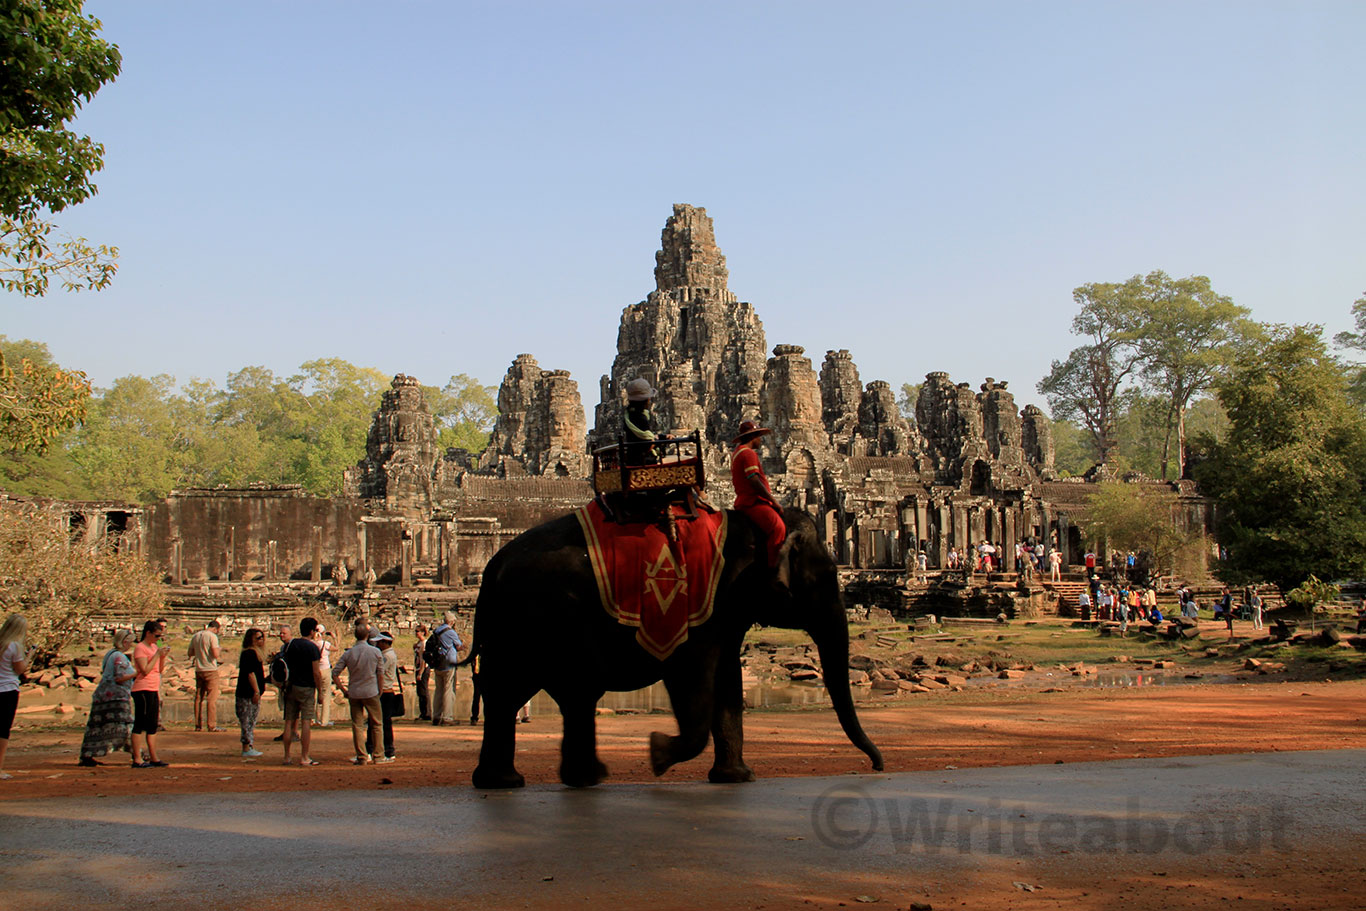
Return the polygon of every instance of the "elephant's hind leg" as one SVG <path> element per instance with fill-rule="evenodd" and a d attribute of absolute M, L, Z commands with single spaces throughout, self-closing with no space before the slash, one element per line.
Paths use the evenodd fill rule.
<path fill-rule="evenodd" d="M 473 774 L 473 783 L 476 788 L 487 789 L 519 788 L 524 786 L 525 780 L 514 765 L 516 716 L 519 709 L 537 691 L 525 684 L 511 686 L 489 672 L 494 668 L 487 663 L 481 675 L 484 691 L 485 720 L 479 762 Z"/>
<path fill-rule="evenodd" d="M 515 709 L 508 711 L 497 711 L 491 701 L 485 700 L 485 721 L 479 762 L 473 773 L 472 782 L 476 788 L 487 789 L 519 788 L 525 786 L 525 778 L 516 770 L 513 760 L 515 748 Z"/>
<path fill-rule="evenodd" d="M 602 693 L 567 693 L 553 689 L 550 693 L 558 704 L 563 718 L 563 733 L 561 752 L 560 779 L 566 785 L 572 787 L 589 787 L 599 784 L 608 777 L 607 766 L 599 760 L 596 749 L 596 705 Z"/>
<path fill-rule="evenodd" d="M 686 679 L 666 678 L 665 682 L 680 731 L 679 736 L 670 736 L 661 732 L 652 732 L 650 736 L 650 754 L 652 770 L 657 777 L 674 765 L 694 758 L 706 748 L 714 701 L 710 685 L 701 685 Z"/>

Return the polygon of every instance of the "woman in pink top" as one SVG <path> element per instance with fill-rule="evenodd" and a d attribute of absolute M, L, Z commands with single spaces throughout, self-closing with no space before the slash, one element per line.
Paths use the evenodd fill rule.
<path fill-rule="evenodd" d="M 165 632 L 165 622 L 160 620 L 149 620 L 144 625 L 141 639 L 133 650 L 133 660 L 136 676 L 132 689 L 134 720 L 131 738 L 132 742 L 133 768 L 165 767 L 170 764 L 159 759 L 155 744 L 155 737 L 159 722 L 159 692 L 162 674 L 169 655 L 169 649 L 157 647 Z M 146 760 L 142 760 L 144 740 Z"/>

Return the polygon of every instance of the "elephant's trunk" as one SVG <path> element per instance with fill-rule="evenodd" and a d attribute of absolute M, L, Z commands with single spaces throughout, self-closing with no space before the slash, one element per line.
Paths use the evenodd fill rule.
<path fill-rule="evenodd" d="M 853 744 L 868 755 L 875 771 L 883 771 L 883 759 L 880 751 L 863 731 L 854 706 L 849 680 L 848 665 L 849 650 L 847 626 L 842 611 L 838 624 L 829 630 L 819 633 L 812 631 L 821 661 L 824 683 L 834 709 L 846 735 Z"/>

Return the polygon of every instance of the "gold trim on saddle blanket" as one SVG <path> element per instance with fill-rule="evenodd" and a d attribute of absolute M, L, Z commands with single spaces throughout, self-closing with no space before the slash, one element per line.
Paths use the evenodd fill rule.
<path fill-rule="evenodd" d="M 600 537 L 590 510 L 600 510 L 595 502 L 574 511 L 585 536 L 588 553 L 603 607 L 612 618 L 621 624 L 637 628 L 636 639 L 648 653 L 662 661 L 687 639 L 689 629 L 706 622 L 713 612 L 715 596 L 724 565 L 724 546 L 728 529 L 728 514 L 722 510 L 715 535 L 706 588 L 701 601 L 689 614 L 685 623 L 680 623 L 667 641 L 657 642 L 650 636 L 642 616 L 625 611 L 613 590 L 608 551 Z M 660 550 L 645 566 L 645 591 L 652 595 L 661 616 L 666 615 L 678 597 L 688 604 L 687 567 L 679 565 L 664 533 L 659 532 Z M 680 527 L 687 522 L 679 516 Z M 642 596 L 641 604 L 648 603 Z"/>
<path fill-rule="evenodd" d="M 629 470 L 628 480 L 629 490 L 649 490 L 679 486 L 692 486 L 698 482 L 696 464 L 688 464 L 633 467 Z"/>

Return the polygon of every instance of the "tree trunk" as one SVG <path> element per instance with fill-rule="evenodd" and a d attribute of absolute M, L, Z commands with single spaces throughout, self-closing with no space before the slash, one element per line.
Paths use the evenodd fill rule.
<path fill-rule="evenodd" d="M 1183 406 L 1178 409 L 1177 432 L 1177 466 L 1178 470 L 1177 481 L 1185 476 L 1186 454 L 1184 417 L 1186 408 Z"/>

